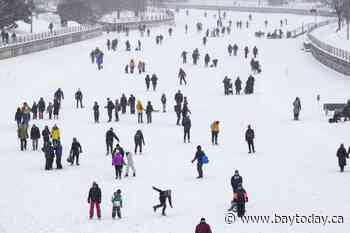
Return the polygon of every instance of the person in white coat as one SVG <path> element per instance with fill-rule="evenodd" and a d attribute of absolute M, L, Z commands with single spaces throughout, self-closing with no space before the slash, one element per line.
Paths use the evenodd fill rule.
<path fill-rule="evenodd" d="M 134 177 L 136 176 L 136 172 L 134 164 L 133 155 L 131 152 L 126 152 L 126 157 L 127 161 L 126 172 L 125 177 L 128 177 L 129 173 L 129 169 L 131 169 L 133 171 L 133 175 Z"/>

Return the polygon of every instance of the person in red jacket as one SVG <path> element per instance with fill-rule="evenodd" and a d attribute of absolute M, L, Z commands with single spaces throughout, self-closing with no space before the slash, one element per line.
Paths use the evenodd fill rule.
<path fill-rule="evenodd" d="M 212 233 L 211 229 L 209 224 L 207 224 L 205 218 L 201 218 L 201 221 L 200 222 L 196 227 L 195 233 Z"/>

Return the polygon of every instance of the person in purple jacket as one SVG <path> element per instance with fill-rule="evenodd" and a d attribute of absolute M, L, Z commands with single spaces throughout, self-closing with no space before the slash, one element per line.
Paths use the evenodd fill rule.
<path fill-rule="evenodd" d="M 115 167 L 116 179 L 121 179 L 122 177 L 122 173 L 123 165 L 125 164 L 124 159 L 121 153 L 117 152 L 119 153 L 114 154 L 112 161 L 112 165 Z"/>

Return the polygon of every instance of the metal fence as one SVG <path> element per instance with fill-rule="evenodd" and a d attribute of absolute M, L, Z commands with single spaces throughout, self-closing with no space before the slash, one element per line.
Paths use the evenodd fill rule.
<path fill-rule="evenodd" d="M 43 40 L 52 38 L 63 35 L 77 33 L 95 30 L 99 28 L 101 26 L 81 25 L 80 26 L 61 28 L 63 29 L 54 30 L 51 32 L 44 32 L 32 34 L 21 36 L 16 36 L 16 38 L 11 38 L 9 39 L 9 43 L 2 43 L 0 44 L 0 48 L 17 45 L 29 42 L 31 42 L 39 40 Z"/>
<path fill-rule="evenodd" d="M 316 25 L 312 30 L 308 31 L 308 38 L 312 44 L 325 51 L 331 55 L 335 57 L 339 58 L 348 62 L 350 62 L 350 52 L 339 48 L 337 48 L 324 42 L 317 38 L 309 32 L 319 27 L 324 26 L 328 24 L 336 22 L 336 20 L 333 20 L 327 23 L 326 22 Z"/>
<path fill-rule="evenodd" d="M 336 22 L 336 19 L 331 19 L 316 23 L 310 23 L 304 24 L 291 31 L 291 34 L 294 38 L 304 34 L 310 32 L 315 29 L 322 26 L 328 25 L 328 24 Z"/>

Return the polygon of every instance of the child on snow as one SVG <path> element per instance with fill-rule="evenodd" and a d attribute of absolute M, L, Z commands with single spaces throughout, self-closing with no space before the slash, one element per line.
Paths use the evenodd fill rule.
<path fill-rule="evenodd" d="M 112 217 L 114 220 L 117 213 L 118 218 L 121 219 L 121 209 L 123 205 L 121 193 L 121 190 L 119 189 L 113 194 L 112 198 L 112 202 L 113 206 L 112 211 Z"/>

